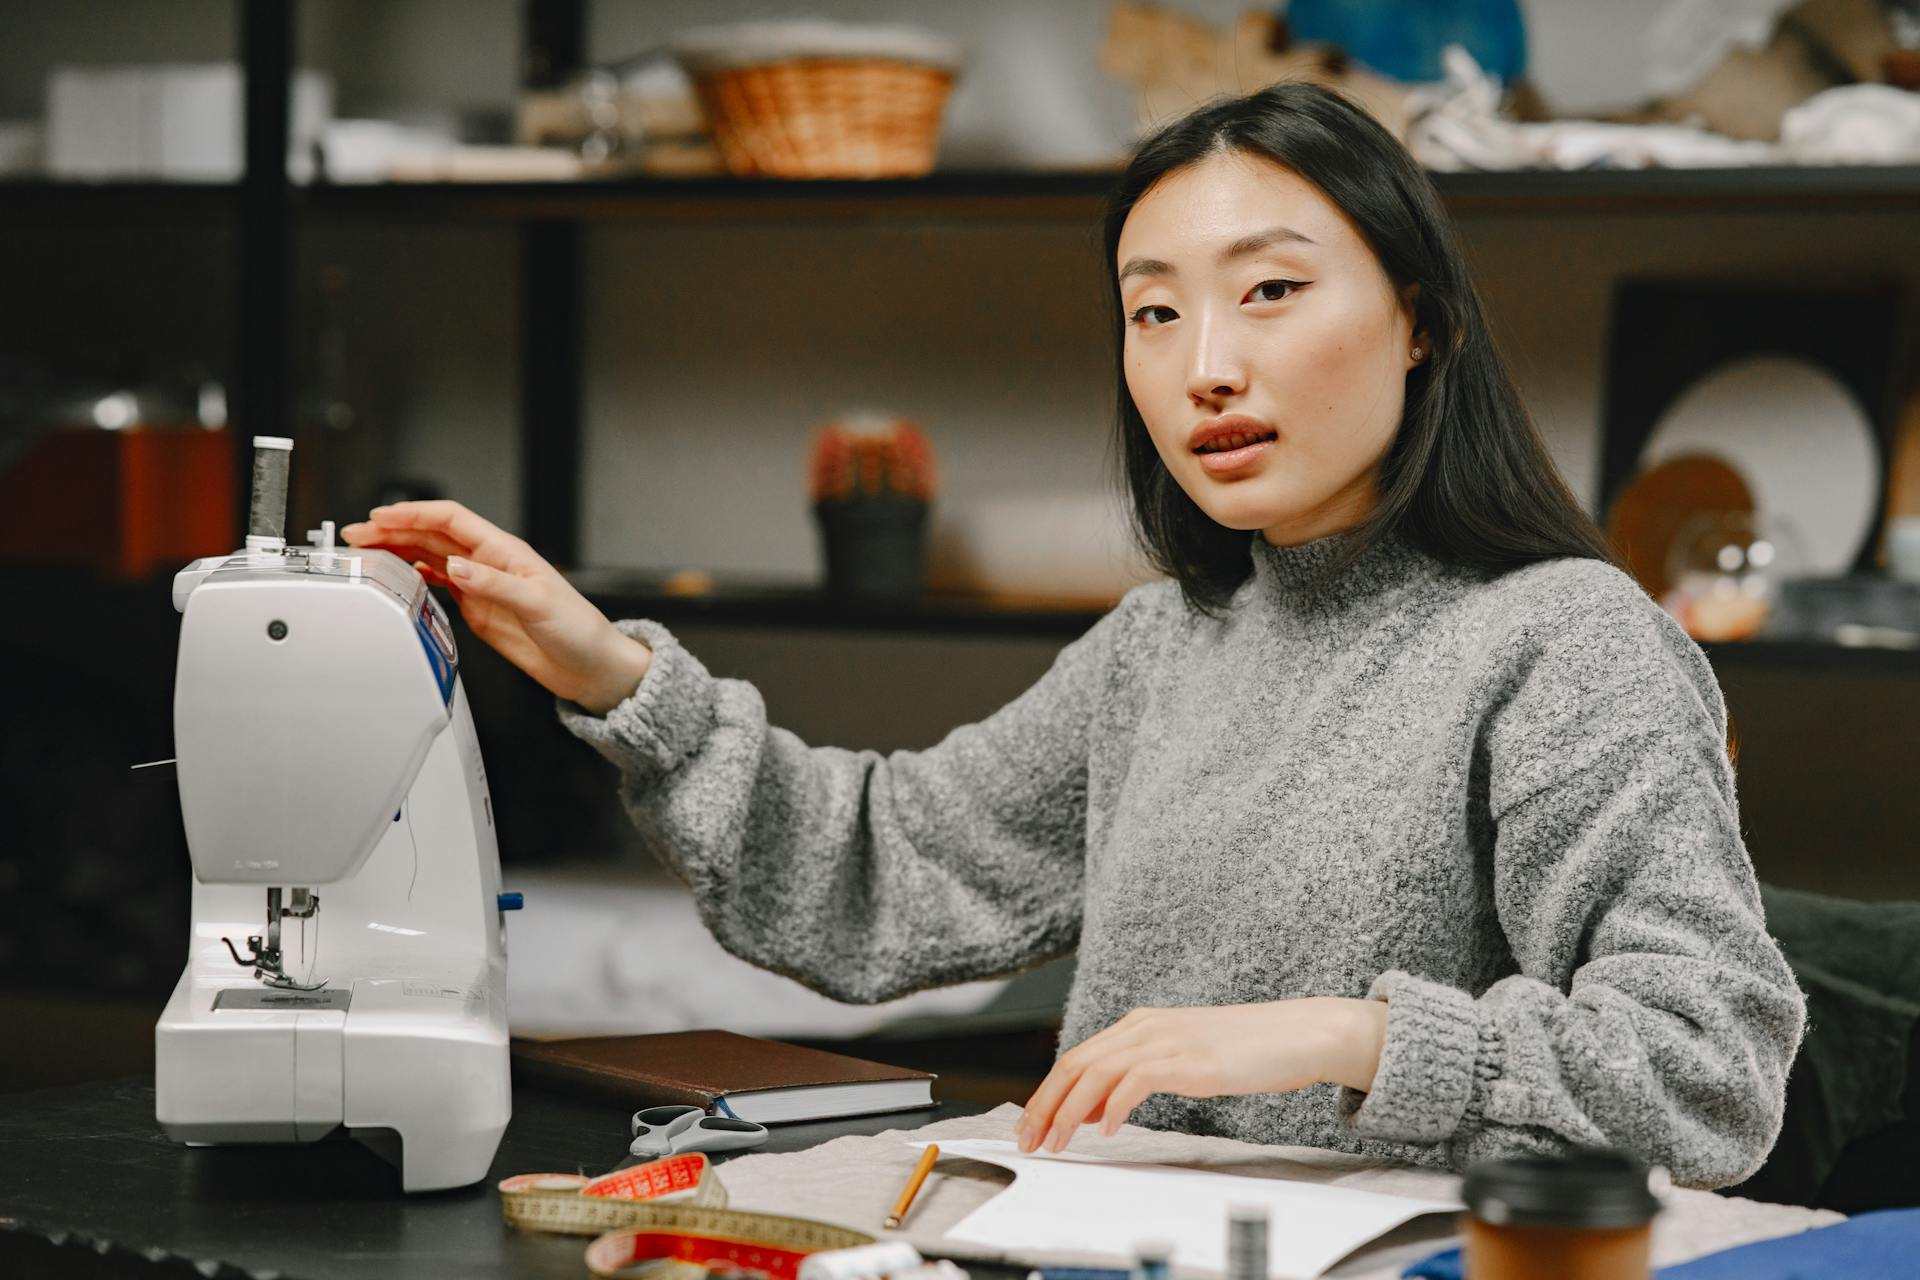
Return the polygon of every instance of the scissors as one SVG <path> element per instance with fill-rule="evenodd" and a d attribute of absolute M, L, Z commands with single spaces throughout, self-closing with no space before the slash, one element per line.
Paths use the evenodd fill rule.
<path fill-rule="evenodd" d="M 681 1104 L 651 1107 L 635 1112 L 632 1118 L 630 1154 L 654 1158 L 691 1151 L 723 1151 L 756 1147 L 767 1141 L 770 1132 L 764 1125 L 734 1118 L 709 1115 L 699 1107 Z"/>

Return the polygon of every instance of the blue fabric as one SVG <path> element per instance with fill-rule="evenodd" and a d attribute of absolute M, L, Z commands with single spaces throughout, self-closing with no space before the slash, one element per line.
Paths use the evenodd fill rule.
<path fill-rule="evenodd" d="M 1464 1280 L 1464 1266 L 1461 1248 L 1456 1247 L 1444 1250 L 1411 1265 L 1401 1273 L 1403 1280 Z"/>
<path fill-rule="evenodd" d="M 1835 1225 L 1731 1248 L 1657 1271 L 1658 1280 L 1883 1280 L 1920 1274 L 1920 1207 L 1866 1213 Z M 1461 1250 L 1453 1247 L 1413 1264 L 1401 1273 L 1404 1280 L 1464 1280 Z"/>
<path fill-rule="evenodd" d="M 1659 1270 L 1660 1280 L 1883 1280 L 1920 1273 L 1920 1209 L 1906 1208 L 1863 1214 L 1833 1225 L 1790 1236 L 1748 1244 Z"/>

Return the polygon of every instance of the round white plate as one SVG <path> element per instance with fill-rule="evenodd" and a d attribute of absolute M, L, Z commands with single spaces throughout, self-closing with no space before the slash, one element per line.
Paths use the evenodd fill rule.
<path fill-rule="evenodd" d="M 1656 426 L 1643 453 L 1642 466 L 1654 465 L 1684 453 L 1707 453 L 1727 460 L 1748 483 L 1760 515 L 1782 517 L 1791 523 L 1806 554 L 1805 573 L 1821 576 L 1844 574 L 1851 569 L 1881 503 L 1882 477 L 1870 418 L 1849 389 L 1823 368 L 1801 359 L 1768 354 L 1729 362 L 1706 374 L 1675 399 Z"/>

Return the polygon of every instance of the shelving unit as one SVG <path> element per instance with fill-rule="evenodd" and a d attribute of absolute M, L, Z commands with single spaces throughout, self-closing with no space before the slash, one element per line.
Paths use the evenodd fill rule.
<path fill-rule="evenodd" d="M 284 167 L 298 0 L 236 0 L 246 100 L 244 177 L 236 183 L 0 181 L 0 225 L 230 224 L 236 233 L 238 289 L 231 394 L 239 450 L 252 434 L 286 434 L 294 393 L 292 264 L 302 226 L 426 224 L 511 226 L 519 240 L 519 440 L 524 531 L 555 563 L 574 565 L 579 547 L 586 235 L 593 225 L 941 222 L 1095 222 L 1115 175 L 1108 171 L 954 170 L 913 179 L 813 181 L 625 178 L 563 183 L 292 185 Z M 1526 218 L 1579 214 L 1772 213 L 1795 210 L 1920 213 L 1920 165 L 1435 174 L 1436 185 L 1452 211 L 1461 217 Z M 1093 605 L 934 597 L 919 605 L 859 610 L 817 594 L 779 588 L 745 590 L 702 599 L 665 596 L 636 579 L 600 578 L 596 589 L 631 606 L 757 625 L 1075 634 L 1099 615 Z M 524 5 L 522 82 L 539 88 L 564 81 L 584 61 L 587 0 L 542 0 Z M 1892 662 L 1920 663 L 1916 655 L 1893 653 Z"/>

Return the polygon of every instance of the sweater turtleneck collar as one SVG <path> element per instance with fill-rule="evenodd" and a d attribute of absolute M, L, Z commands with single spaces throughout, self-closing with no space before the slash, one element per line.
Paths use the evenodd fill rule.
<path fill-rule="evenodd" d="M 1252 574 L 1250 587 L 1259 599 L 1292 612 L 1337 612 L 1397 593 L 1397 589 L 1433 571 L 1432 560 L 1410 544 L 1398 530 L 1389 530 L 1333 579 L 1322 581 L 1326 572 L 1345 551 L 1355 535 L 1349 530 L 1293 546 L 1273 547 L 1258 530 L 1251 535 Z"/>

